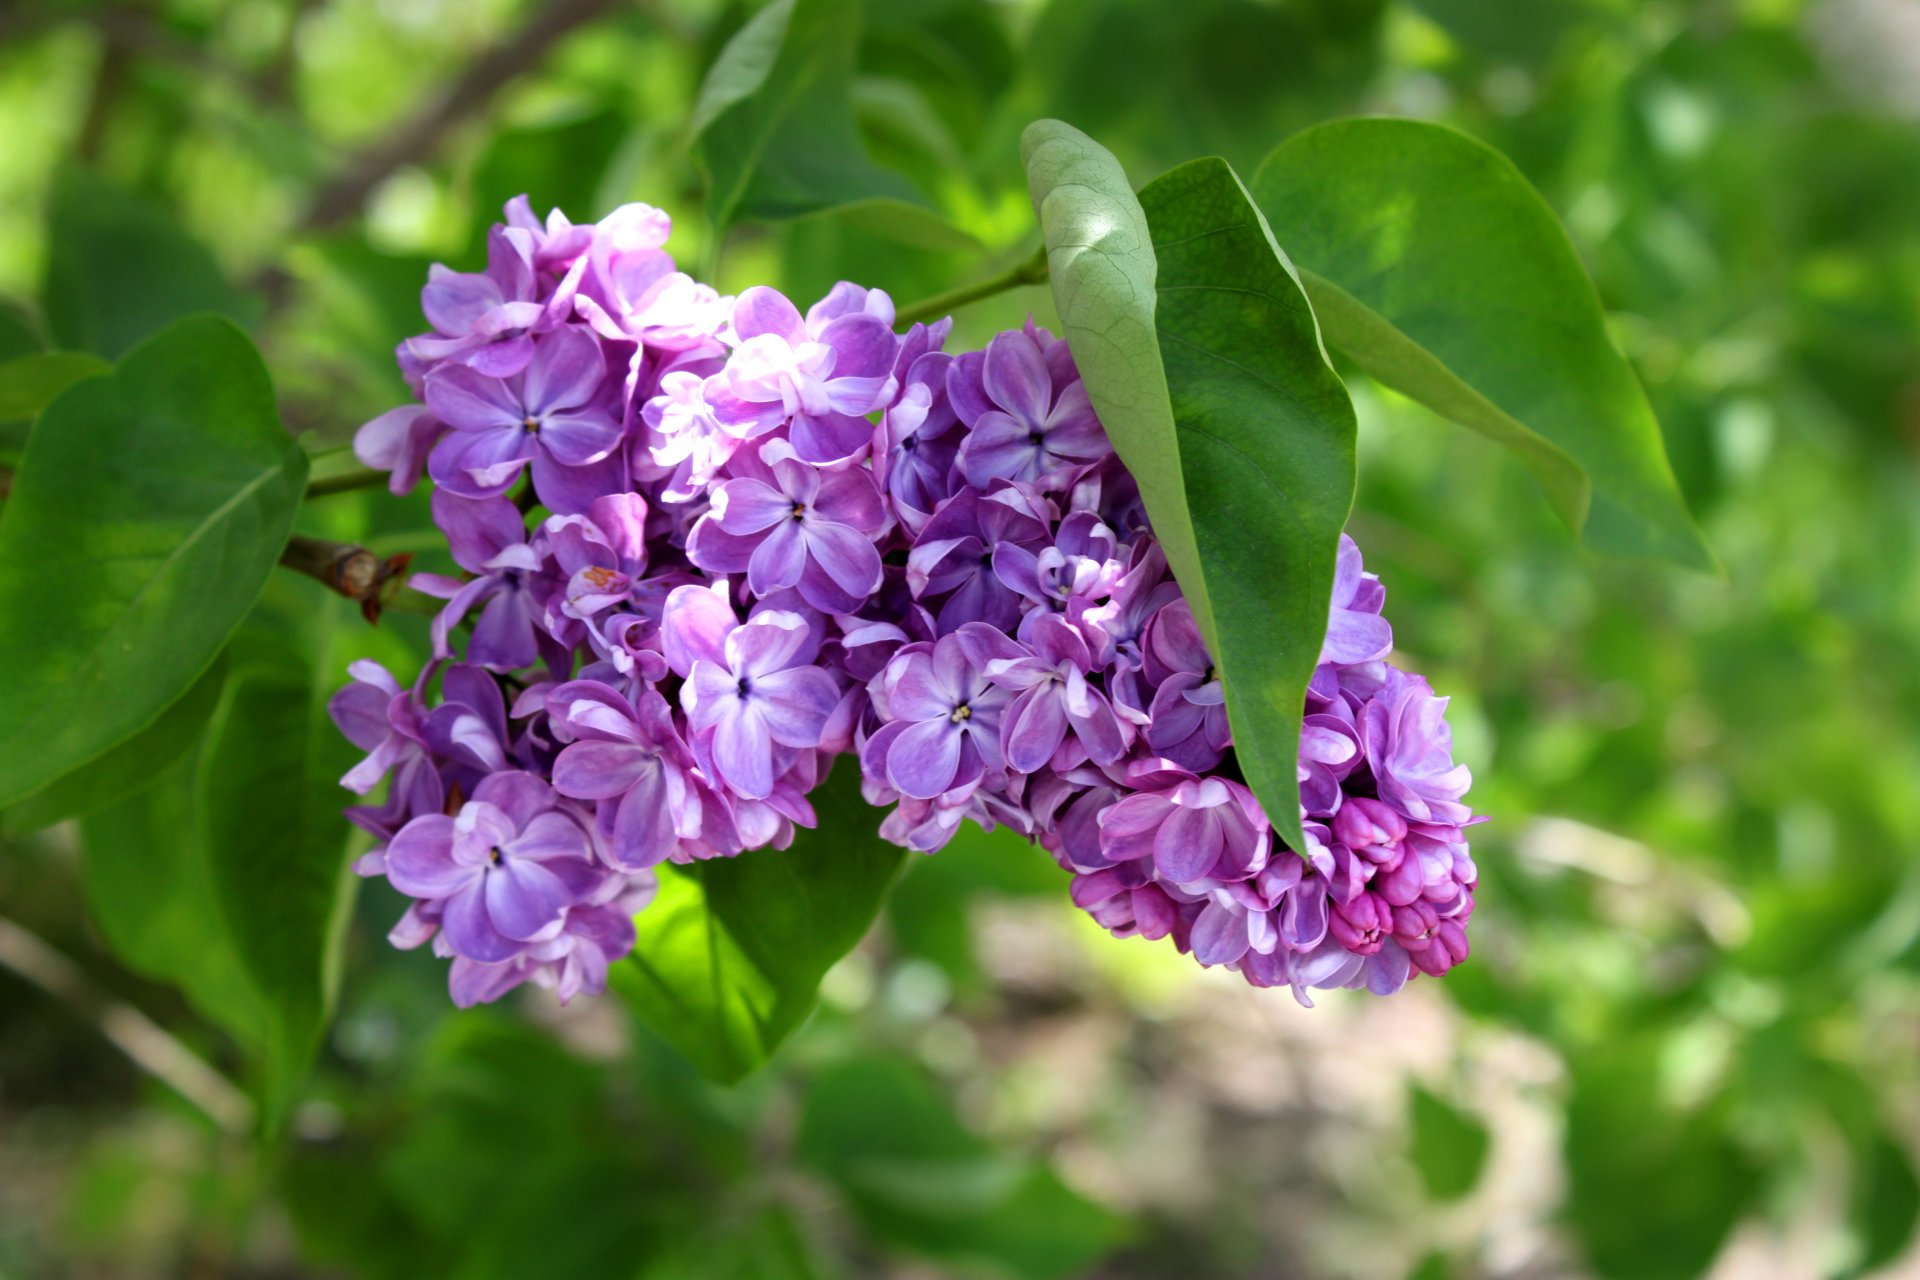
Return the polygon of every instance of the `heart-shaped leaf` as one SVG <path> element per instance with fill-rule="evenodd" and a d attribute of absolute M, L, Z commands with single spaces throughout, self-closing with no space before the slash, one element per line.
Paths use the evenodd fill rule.
<path fill-rule="evenodd" d="M 1686 510 L 1654 415 L 1629 365 L 1610 341 L 1596 292 L 1552 210 L 1504 155 L 1450 128 L 1409 120 L 1370 118 L 1337 121 L 1305 130 L 1276 147 L 1258 171 L 1251 187 L 1279 240 L 1302 267 L 1328 341 L 1380 381 L 1513 449 L 1535 473 L 1564 517 L 1577 528 L 1586 504 L 1573 464 L 1591 481 L 1592 499 L 1583 534 L 1594 548 L 1615 554 L 1660 557 L 1703 570 L 1716 564 Z"/>
<path fill-rule="evenodd" d="M 285 543 L 307 474 L 304 454 L 280 427 L 266 371 L 248 339 L 224 319 L 201 317 L 182 321 L 130 353 L 111 374 L 83 381 L 62 393 L 40 416 L 0 522 L 0 665 L 10 673 L 0 693 L 0 806 L 21 798 L 147 727 L 201 675 L 252 605 Z"/>

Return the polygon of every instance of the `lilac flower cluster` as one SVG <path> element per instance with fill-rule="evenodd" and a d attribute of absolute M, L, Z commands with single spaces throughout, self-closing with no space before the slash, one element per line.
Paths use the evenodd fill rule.
<path fill-rule="evenodd" d="M 1126 473 L 1095 415 L 1066 344 L 1029 323 L 972 352 L 947 354 L 948 321 L 897 331 L 888 295 L 843 282 L 804 313 L 772 288 L 723 297 L 674 268 L 662 212 L 630 204 L 593 226 L 534 217 L 523 197 L 492 232 L 484 273 L 434 269 L 422 298 L 433 331 L 401 345 L 400 366 L 420 399 L 363 426 L 355 450 L 402 494 L 430 475 L 433 515 L 465 577 L 414 576 L 414 585 L 447 601 L 433 625 L 434 660 L 409 689 L 369 662 L 333 700 L 336 722 L 369 755 L 342 782 L 364 796 L 391 775 L 386 800 L 348 813 L 383 843 L 358 866 L 414 899 L 391 939 L 449 956 L 454 1000 L 471 1005 L 531 980 L 570 995 L 603 989 L 609 965 L 634 946 L 633 916 L 652 896 L 655 866 L 784 847 L 815 818 L 807 797 L 838 755 L 854 755 L 887 839 L 931 854 L 967 819 L 1027 835 L 1070 872 L 1072 899 L 1117 936 L 1161 938 L 1256 985 L 1396 991 L 1416 971 L 1438 976 L 1464 958 L 1476 876 L 1464 835 L 1468 770 L 1452 762 L 1444 705 L 1422 679 L 1393 668 L 1381 586 L 1343 537 L 1327 638 L 1309 695 L 1298 764 L 1307 849 L 1282 846 L 1236 768 L 1221 681 Z"/>

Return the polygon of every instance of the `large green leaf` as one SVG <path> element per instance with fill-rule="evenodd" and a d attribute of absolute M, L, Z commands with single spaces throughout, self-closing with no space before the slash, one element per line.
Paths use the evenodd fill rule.
<path fill-rule="evenodd" d="M 1147 220 L 1123 170 L 1111 154 L 1080 131 L 1058 120 L 1039 120 L 1027 126 L 1021 141 L 1030 195 L 1042 229 L 1056 309 L 1096 413 L 1138 483 L 1162 545 L 1211 646 L 1214 639 L 1199 554 L 1194 540 L 1170 396 L 1155 328 L 1155 258 Z"/>
<path fill-rule="evenodd" d="M 180 989 L 199 1014 L 228 1033 L 251 1056 L 265 1049 L 266 1009 L 242 970 L 235 949 L 229 944 L 196 825 L 195 787 L 197 750 L 169 762 L 156 762 L 154 783 L 117 799 L 80 819 L 83 877 L 90 914 L 113 953 L 132 970 Z"/>
<path fill-rule="evenodd" d="M 761 1066 L 813 1008 L 819 980 L 865 934 L 899 871 L 905 854 L 876 835 L 877 814 L 860 796 L 858 764 L 844 759 L 809 797 L 819 817 L 818 828 L 799 831 L 791 847 L 684 867 L 662 866 L 658 898 L 635 918 L 639 936 L 634 953 L 614 970 L 613 984 L 653 1028 L 711 1078 L 732 1083 Z"/>
<path fill-rule="evenodd" d="M 20 355 L 0 363 L 0 424 L 33 420 L 63 391 L 75 382 L 107 372 L 110 367 L 96 356 L 77 352 L 47 352 Z"/>
<path fill-rule="evenodd" d="M 226 675 L 225 666 L 217 661 L 191 688 L 150 726 L 87 764 L 43 788 L 0 814 L 0 829 L 10 833 L 30 832 L 112 806 L 152 784 L 160 777 L 157 764 L 193 756 L 202 733 L 219 700 Z"/>
<path fill-rule="evenodd" d="M 692 119 L 697 154 L 708 180 L 708 211 L 715 228 L 723 229 L 740 218 L 789 218 L 861 200 L 887 197 L 918 204 L 921 198 L 904 178 L 874 166 L 860 143 L 849 93 L 860 29 L 860 0 L 776 0 L 762 9 L 728 42 L 706 77 Z"/>
<path fill-rule="evenodd" d="M 1661 557 L 1706 570 L 1715 563 L 1686 510 L 1654 416 L 1632 370 L 1611 342 L 1597 295 L 1553 212 L 1508 160 L 1492 149 L 1448 127 L 1407 120 L 1368 118 L 1332 122 L 1300 132 L 1272 151 L 1254 179 L 1253 191 L 1279 239 L 1301 265 L 1329 342 L 1380 381 L 1517 450 L 1568 520 L 1578 526 L 1583 494 L 1562 454 L 1584 469 L 1593 489 L 1584 535 L 1593 547 L 1614 554 Z"/>
<path fill-rule="evenodd" d="M 243 310 L 209 250 L 179 227 L 165 210 L 84 170 L 69 168 L 58 176 L 50 203 L 47 272 L 41 301 L 54 346 L 116 358 L 142 339 L 183 317 L 208 310 L 238 317 Z"/>
<path fill-rule="evenodd" d="M 1172 402 L 1190 515 L 1211 611 L 1214 658 L 1222 673 L 1238 762 L 1282 839 L 1302 850 L 1296 766 L 1306 693 L 1325 637 L 1338 540 L 1352 504 L 1355 479 L 1355 416 L 1344 386 L 1329 364 L 1301 284 L 1243 185 L 1224 160 L 1204 159 L 1180 166 L 1140 192 L 1158 260 L 1156 325 Z"/>
<path fill-rule="evenodd" d="M 319 1043 L 337 983 L 340 940 L 354 881 L 345 862 L 347 833 L 337 779 L 351 766 L 354 752 L 329 721 L 316 668 L 291 649 L 274 648 L 263 660 L 238 667 L 229 679 L 213 717 L 198 773 L 198 825 L 211 886 L 232 950 L 265 1010 L 262 1096 L 269 1118 L 282 1115 Z M 322 627 L 337 612 L 329 604 L 320 609 Z"/>
<path fill-rule="evenodd" d="M 0 806 L 20 799 L 148 726 L 199 677 L 252 604 L 282 550 L 304 485 L 306 458 L 279 425 L 267 373 L 246 337 L 223 319 L 204 317 L 182 321 L 128 355 L 112 374 L 73 385 L 42 413 L 0 522 L 0 666 L 10 674 L 0 693 Z"/>

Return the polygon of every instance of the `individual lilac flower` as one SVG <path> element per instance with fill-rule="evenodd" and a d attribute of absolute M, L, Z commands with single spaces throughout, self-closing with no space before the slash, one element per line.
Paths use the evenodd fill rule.
<path fill-rule="evenodd" d="M 389 489 L 396 495 L 409 494 L 418 483 L 430 452 L 447 430 L 424 406 L 407 405 L 387 411 L 364 424 L 354 433 L 353 448 L 356 458 L 368 468 L 390 472 Z"/>
<path fill-rule="evenodd" d="M 960 356 L 948 373 L 949 393 L 960 418 L 970 429 L 960 451 L 959 464 L 970 483 L 984 488 L 994 478 L 1036 483 L 1043 488 L 1063 488 L 1074 470 L 1111 452 L 1111 446 L 1092 408 L 1083 383 L 1077 377 L 1061 386 L 1055 383 L 1040 345 L 1024 332 L 1008 331 L 994 337 L 982 357 Z"/>
<path fill-rule="evenodd" d="M 1367 703 L 1360 716 L 1361 737 L 1380 797 L 1413 820 L 1460 824 L 1471 820 L 1471 810 L 1459 802 L 1472 781 L 1468 767 L 1451 761 L 1451 732 L 1444 719 L 1448 699 L 1435 697 L 1424 679 L 1389 668 L 1383 689 Z"/>
<path fill-rule="evenodd" d="M 448 666 L 441 677 L 441 703 L 427 714 L 422 725 L 430 748 L 452 780 L 468 793 L 485 775 L 510 768 L 511 745 L 505 703 L 498 682 L 480 667 L 462 663 Z"/>
<path fill-rule="evenodd" d="M 1077 604 L 1105 597 L 1124 568 L 1115 557 L 1117 548 L 1113 535 L 1092 512 L 1070 512 L 1055 532 L 1051 544 L 1037 548 L 1011 543 L 998 544 L 993 551 L 993 570 L 1000 581 L 1025 599 L 1045 607 L 1025 614 L 1031 620 L 1050 611 L 1064 613 Z"/>
<path fill-rule="evenodd" d="M 569 326 L 539 338 L 524 372 L 505 379 L 489 378 L 466 366 L 445 365 L 427 376 L 427 408 L 452 430 L 429 457 L 429 471 L 437 485 L 463 496 L 479 498 L 502 495 L 538 455 L 562 467 L 583 467 L 605 460 L 622 441 L 621 425 L 600 398 L 606 365 L 598 345 L 589 333 Z"/>
<path fill-rule="evenodd" d="M 486 378 L 506 378 L 523 372 L 533 354 L 532 330 L 554 327 L 559 318 L 541 301 L 533 259 L 534 243 L 526 231 L 495 225 L 488 237 L 488 267 L 482 273 L 460 273 L 434 263 L 421 295 L 422 309 L 436 332 L 409 339 L 402 347 L 404 355 L 424 368 L 451 361 L 467 365 Z"/>
<path fill-rule="evenodd" d="M 1384 591 L 1376 575 L 1363 572 L 1361 553 L 1352 538 L 1343 532 L 1340 536 L 1331 601 L 1329 625 L 1319 659 L 1323 663 L 1356 664 L 1383 658 L 1392 648 L 1391 626 L 1379 615 L 1384 603 Z"/>
<path fill-rule="evenodd" d="M 660 694 L 648 690 L 633 704 L 605 685 L 583 680 L 562 685 L 547 695 L 549 713 L 574 740 L 555 759 L 552 784 L 562 796 L 601 802 L 600 813 L 608 822 L 608 861 L 622 871 L 640 871 L 667 859 L 681 839 L 695 839 L 701 834 L 702 801 L 692 776 L 694 760 L 676 730 L 668 704 Z"/>
<path fill-rule="evenodd" d="M 1183 599 L 1165 605 L 1149 626 L 1146 639 L 1146 669 L 1150 679 L 1158 678 L 1145 733 L 1149 746 L 1160 755 L 1198 773 L 1218 765 L 1231 741 L 1223 688 L 1187 602 Z"/>
<path fill-rule="evenodd" d="M 416 814 L 438 811 L 444 799 L 443 783 L 428 750 L 422 710 L 411 693 L 402 690 L 392 675 L 378 663 L 363 659 L 348 666 L 351 682 L 329 699 L 329 715 L 345 737 L 369 754 L 340 780 L 342 786 L 364 796 L 391 772 L 394 779 L 384 806 L 354 806 L 347 811 L 349 819 L 384 840 Z"/>
<path fill-rule="evenodd" d="M 1112 764 L 1124 754 L 1132 738 L 1103 695 L 1087 679 L 1093 665 L 1085 640 L 1073 627 L 1055 615 L 1038 614 L 1038 625 L 1026 629 L 1022 645 L 978 625 L 966 631 L 975 655 L 990 654 L 983 671 L 994 684 L 1015 692 L 1003 716 L 1002 745 L 1008 767 L 1023 773 L 1036 773 L 1055 757 L 1070 735 L 1081 753 L 1098 764 Z"/>
<path fill-rule="evenodd" d="M 959 446 L 958 421 L 946 396 L 946 369 L 952 358 L 940 352 L 930 352 L 917 359 L 908 371 L 902 396 L 887 410 L 874 434 L 873 463 L 876 480 L 909 530 L 918 533 L 940 502 L 953 494 L 956 478 L 953 465 Z"/>
<path fill-rule="evenodd" d="M 864 416 L 888 402 L 895 388 L 891 371 L 899 342 L 887 321 L 867 312 L 839 315 L 814 336 L 790 301 L 773 289 L 758 286 L 741 293 L 735 304 L 732 329 L 740 342 L 715 386 L 710 385 L 705 395 L 721 424 L 743 438 L 757 438 L 784 425 L 796 456 L 819 465 L 837 462 L 862 454 L 871 444 L 872 425 Z"/>
<path fill-rule="evenodd" d="M 446 534 L 455 562 L 477 576 L 467 582 L 432 574 L 415 574 L 410 583 L 422 592 L 449 600 L 431 626 L 435 657 L 449 657 L 451 629 L 474 608 L 485 602 L 468 647 L 469 659 L 503 673 L 531 665 L 540 657 L 541 613 L 530 592 L 530 577 L 541 568 L 541 556 L 527 541 L 524 520 L 512 503 L 504 499 L 469 500 L 440 489 L 431 497 L 435 522 Z"/>
<path fill-rule="evenodd" d="M 967 487 L 944 501 L 917 535 L 908 558 L 906 580 L 914 598 L 938 602 L 936 616 L 940 632 L 949 633 L 970 622 L 982 622 L 1004 631 L 1014 630 L 1022 613 L 1021 599 L 994 571 L 995 556 L 1007 545 L 1043 547 L 1049 535 L 1051 510 L 1033 491 L 1003 481 L 986 495 Z"/>
<path fill-rule="evenodd" d="M 662 497 L 669 502 L 682 503 L 703 496 L 743 442 L 723 429 L 705 400 L 705 379 L 692 371 L 677 369 L 662 374 L 658 393 L 645 402 L 641 416 L 653 437 L 648 447 L 652 463 L 671 472 L 662 488 Z"/>
<path fill-rule="evenodd" d="M 603 994 L 612 963 L 631 952 L 637 939 L 633 916 L 645 903 L 622 902 L 617 905 L 577 905 L 568 909 L 561 933 L 551 940 L 529 945 L 524 953 L 499 964 L 484 964 L 456 955 L 449 972 L 450 997 L 458 1008 L 469 1008 L 496 1000 L 527 981 L 552 989 L 563 1006 L 579 994 Z"/>
<path fill-rule="evenodd" d="M 959 788 L 969 787 L 1006 767 L 1001 744 L 1001 718 L 1010 694 L 986 678 L 983 661 L 969 652 L 968 640 L 987 646 L 1006 638 L 983 624 L 970 624 L 971 635 L 948 634 L 932 645 L 916 644 L 901 650 L 880 676 L 891 721 L 867 740 L 862 760 L 869 775 L 882 776 L 901 794 L 927 801 Z"/>
<path fill-rule="evenodd" d="M 1109 860 L 1120 861 L 1151 857 L 1160 874 L 1177 885 L 1212 877 L 1227 881 L 1247 878 L 1266 865 L 1271 843 L 1266 817 L 1247 788 L 1224 778 L 1188 778 L 1166 791 L 1134 792 L 1100 814 L 1101 850 Z"/>
<path fill-rule="evenodd" d="M 1335 701 L 1326 711 L 1309 714 L 1304 718 L 1297 768 L 1303 810 L 1317 816 L 1329 816 L 1344 808 L 1342 784 L 1364 761 L 1355 724 L 1344 701 Z"/>
<path fill-rule="evenodd" d="M 687 547 L 690 560 L 710 573 L 746 573 L 748 588 L 761 597 L 792 586 L 808 604 L 829 614 L 856 611 L 881 584 L 881 561 L 872 539 L 885 523 L 885 513 L 869 472 L 859 468 L 827 473 L 795 458 L 784 457 L 726 482 L 714 493 L 711 511 L 696 525 Z"/>
<path fill-rule="evenodd" d="M 631 599 L 647 564 L 646 529 L 647 503 L 638 493 L 614 493 L 595 498 L 585 515 L 558 515 L 548 518 L 542 530 L 556 569 L 564 576 L 565 588 L 554 604 L 565 617 L 584 622 Z"/>
<path fill-rule="evenodd" d="M 489 775 L 455 817 L 432 813 L 413 820 L 394 837 L 387 850 L 387 876 L 397 889 L 414 897 L 443 902 L 441 921 L 444 936 L 456 953 L 481 963 L 498 963 L 521 953 L 527 944 L 558 935 L 566 909 L 599 885 L 603 875 L 591 864 L 589 839 L 572 818 L 554 808 L 553 790 L 533 775 L 516 771 Z"/>
<path fill-rule="evenodd" d="M 784 611 L 765 612 L 738 624 L 723 599 L 701 587 L 681 587 L 668 597 L 663 627 L 669 639 L 668 662 L 681 661 L 686 678 L 680 697 L 699 747 L 705 748 L 718 778 L 744 798 L 760 800 L 774 795 L 777 748 L 797 750 L 816 748 L 841 692 L 831 673 L 810 664 L 816 644 L 803 617 Z"/>
<path fill-rule="evenodd" d="M 843 280 L 836 283 L 823 298 L 808 308 L 804 320 L 807 331 L 817 339 L 833 321 L 845 316 L 865 314 L 877 318 L 891 331 L 895 322 L 896 310 L 890 295 L 883 290 L 866 288 L 852 282 Z"/>

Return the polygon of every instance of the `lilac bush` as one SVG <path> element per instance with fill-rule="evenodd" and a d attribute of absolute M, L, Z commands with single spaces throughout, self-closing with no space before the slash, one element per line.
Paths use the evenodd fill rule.
<path fill-rule="evenodd" d="M 408 690 L 371 662 L 332 701 L 336 722 L 368 755 L 342 782 L 364 796 L 391 775 L 386 801 L 348 810 L 382 845 L 358 865 L 414 899 L 391 939 L 450 957 L 452 998 L 467 1006 L 531 981 L 570 996 L 604 989 L 609 965 L 630 950 L 659 865 L 783 848 L 816 818 L 807 796 L 839 756 L 853 756 L 886 839 L 933 854 L 966 822 L 1013 828 L 1060 863 L 1073 901 L 1117 937 L 1165 938 L 1204 965 L 1232 968 L 1254 985 L 1396 991 L 1417 973 L 1439 976 L 1465 958 L 1477 874 L 1467 846 L 1469 771 L 1452 761 L 1444 698 L 1393 665 L 1382 587 L 1343 535 L 1324 647 L 1307 698 L 1298 767 L 1305 849 L 1284 846 L 1237 769 L 1220 675 L 1063 342 L 1030 323 L 970 352 L 947 354 L 948 321 L 897 331 L 888 295 L 844 282 L 806 311 L 765 286 L 725 299 L 674 268 L 664 213 L 636 203 L 591 226 L 534 217 L 522 197 L 492 234 L 484 273 L 433 272 L 422 298 L 433 331 L 402 344 L 400 365 L 424 403 L 383 414 L 360 431 L 356 452 L 403 493 L 430 475 L 434 514 L 465 577 L 415 576 L 416 586 L 447 601 L 432 629 L 434 658 Z"/>

